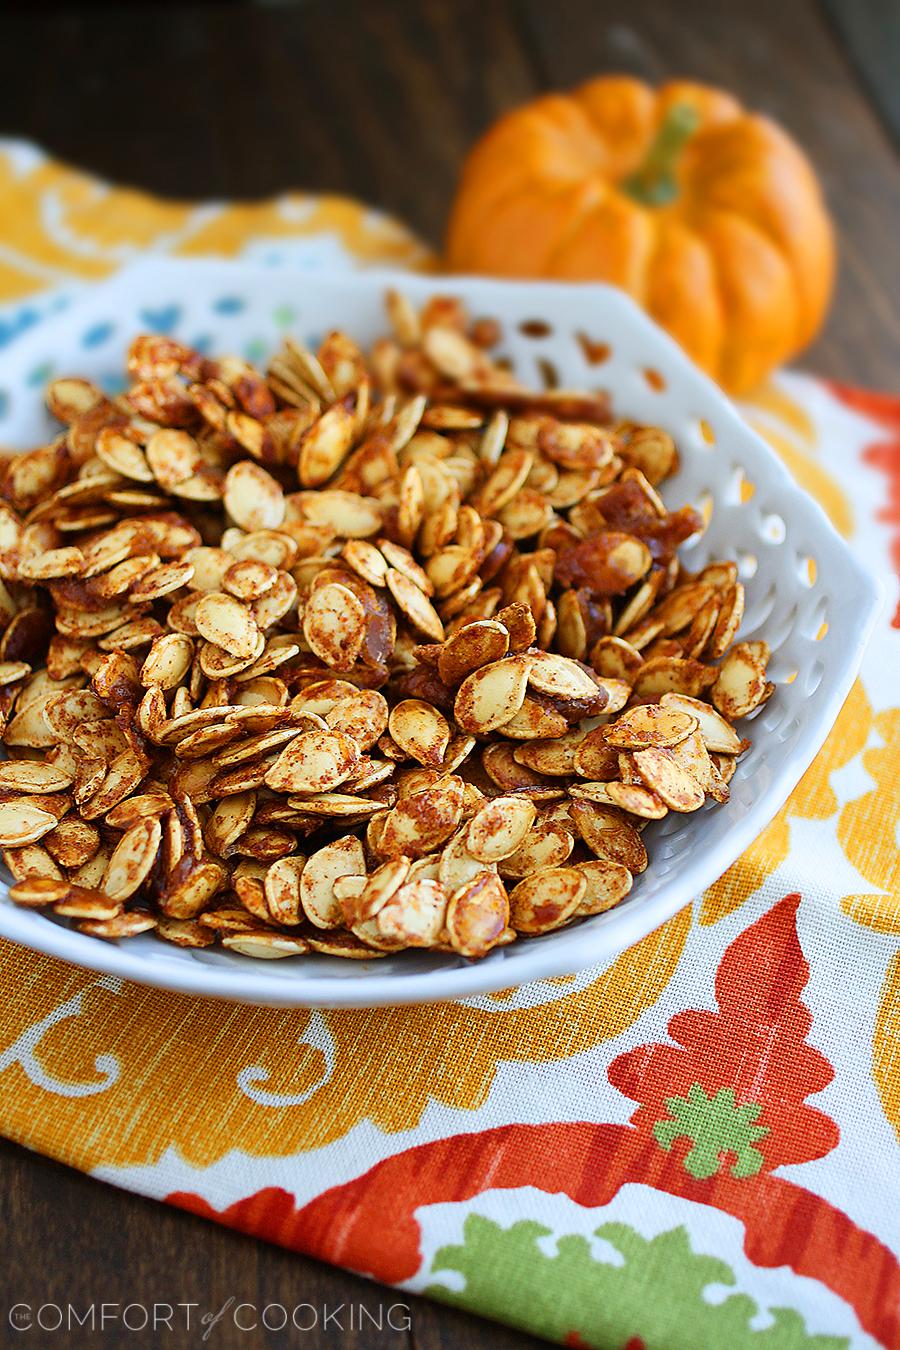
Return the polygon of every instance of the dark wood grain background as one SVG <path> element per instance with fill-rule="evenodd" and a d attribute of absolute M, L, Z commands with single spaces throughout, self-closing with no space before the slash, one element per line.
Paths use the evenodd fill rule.
<path fill-rule="evenodd" d="M 825 333 L 804 359 L 806 366 L 832 377 L 886 389 L 900 385 L 900 181 L 894 144 L 900 132 L 900 5 L 897 0 L 673 0 L 416 0 L 306 0 L 302 3 L 174 5 L 30 3 L 1 6 L 0 132 L 28 137 L 64 159 L 113 178 L 177 197 L 257 197 L 292 187 L 349 192 L 397 214 L 438 246 L 458 167 L 469 143 L 501 110 L 534 94 L 614 68 L 656 80 L 680 74 L 719 84 L 780 120 L 806 147 L 820 172 L 840 232 L 841 266 L 837 298 Z M 231 1296 L 256 1303 L 363 1303 L 376 1310 L 383 1292 L 362 1280 L 96 1183 L 9 1144 L 0 1144 L 0 1215 L 4 1231 L 0 1275 L 0 1344 L 39 1344 L 37 1338 L 9 1330 L 5 1315 L 11 1302 L 189 1301 L 217 1309 Z M 207 1343 L 221 1347 L 339 1343 L 351 1350 L 410 1344 L 420 1350 L 538 1345 L 532 1338 L 411 1297 L 410 1332 L 238 1333 L 219 1323 Z M 43 1345 L 151 1344 L 149 1336 L 112 1333 L 44 1336 Z M 172 1347 L 201 1343 L 196 1331 L 156 1338 Z"/>

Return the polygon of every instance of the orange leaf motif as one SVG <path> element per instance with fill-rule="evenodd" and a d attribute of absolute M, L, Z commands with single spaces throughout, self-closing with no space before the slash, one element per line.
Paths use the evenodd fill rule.
<path fill-rule="evenodd" d="M 688 1098 L 692 1085 L 698 1084 L 710 1100 L 722 1089 L 731 1089 L 735 1105 L 754 1104 L 761 1108 L 753 1123 L 767 1130 L 754 1145 L 762 1155 L 761 1170 L 821 1157 L 836 1146 L 840 1133 L 832 1118 L 805 1104 L 804 1098 L 826 1086 L 835 1075 L 823 1054 L 804 1043 L 813 1018 L 799 997 L 808 980 L 809 968 L 796 935 L 795 917 L 800 895 L 789 895 L 743 933 L 725 951 L 714 983 L 719 1011 L 687 1010 L 674 1014 L 667 1029 L 679 1046 L 645 1045 L 618 1057 L 609 1068 L 609 1082 L 641 1105 L 630 1119 L 639 1130 L 649 1134 L 669 1113 L 667 1099 Z"/>

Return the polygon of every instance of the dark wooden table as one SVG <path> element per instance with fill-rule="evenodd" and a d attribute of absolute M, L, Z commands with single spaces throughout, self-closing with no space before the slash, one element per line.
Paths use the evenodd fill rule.
<path fill-rule="evenodd" d="M 900 15 L 897 0 L 695 0 L 689 5 L 663 0 L 372 0 L 322 0 L 254 5 L 48 5 L 31 0 L 1 15 L 5 61 L 0 88 L 0 131 L 29 137 L 74 164 L 169 195 L 254 197 L 292 187 L 349 192 L 396 213 L 438 245 L 458 165 L 470 141 L 501 110 L 541 89 L 566 86 L 602 70 L 622 69 L 656 81 L 679 73 L 722 85 L 783 122 L 808 149 L 821 174 L 841 234 L 841 271 L 836 304 L 824 335 L 806 357 L 806 365 L 827 375 L 886 389 L 900 384 L 900 173 L 890 137 L 900 132 L 896 84 Z M 382 1293 L 364 1281 L 99 1184 L 8 1144 L 0 1144 L 0 1199 L 4 1253 L 0 1268 L 0 1343 L 39 1344 L 7 1329 L 6 1309 L 12 1302 L 191 1301 L 216 1309 L 232 1296 L 256 1303 L 377 1304 Z M 530 1338 L 411 1297 L 411 1330 L 309 1333 L 304 1337 L 214 1329 L 209 1343 L 217 1346 L 344 1342 L 350 1346 L 505 1347 L 538 1345 Z M 151 1343 L 149 1337 L 119 1333 L 57 1337 L 59 1345 Z M 196 1332 L 160 1336 L 166 1346 L 195 1345 L 201 1337 Z"/>

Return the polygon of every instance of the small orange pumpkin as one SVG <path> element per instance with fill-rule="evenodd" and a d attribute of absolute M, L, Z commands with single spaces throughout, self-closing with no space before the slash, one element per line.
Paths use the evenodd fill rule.
<path fill-rule="evenodd" d="M 813 169 L 795 142 L 767 117 L 748 112 L 728 93 L 690 82 L 670 82 L 655 90 L 634 78 L 610 76 L 595 79 L 567 95 L 546 95 L 502 117 L 473 148 L 464 167 L 449 226 L 447 260 L 453 270 L 504 276 L 606 281 L 624 288 L 708 371 L 732 392 L 743 393 L 812 340 L 823 320 L 833 286 L 835 252 L 832 228 Z"/>

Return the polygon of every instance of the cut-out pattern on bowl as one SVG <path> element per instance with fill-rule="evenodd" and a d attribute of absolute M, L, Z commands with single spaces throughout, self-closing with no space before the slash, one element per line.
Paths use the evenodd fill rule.
<path fill-rule="evenodd" d="M 590 365 L 600 365 L 609 359 L 612 354 L 613 348 L 609 342 L 593 340 L 586 332 L 577 332 L 576 336 L 585 359 Z"/>
<path fill-rule="evenodd" d="M 787 537 L 787 526 L 782 517 L 776 511 L 764 516 L 760 523 L 760 536 L 768 542 L 775 544 L 781 544 Z"/>
<path fill-rule="evenodd" d="M 525 337 L 537 339 L 552 337 L 553 331 L 551 327 L 545 321 L 538 319 L 526 320 L 519 324 L 518 331 Z"/>
<path fill-rule="evenodd" d="M 164 261 L 140 264 L 20 338 L 5 351 L 5 406 L 0 407 L 0 443 L 22 447 L 41 443 L 55 430 L 37 392 L 50 371 L 84 374 L 113 389 L 121 384 L 124 347 L 147 326 L 147 312 L 163 315 L 174 336 L 207 349 L 262 357 L 279 343 L 286 328 L 306 342 L 333 328 L 344 328 L 365 344 L 386 331 L 382 297 L 387 284 L 399 285 L 419 304 L 436 289 L 461 295 L 473 314 L 501 319 L 505 354 L 518 376 L 538 388 L 551 365 L 562 386 L 596 388 L 599 362 L 615 416 L 659 424 L 673 435 L 682 454 L 679 472 L 661 489 L 669 505 L 696 504 L 709 513 L 708 529 L 685 549 L 685 564 L 695 570 L 713 558 L 736 558 L 748 591 L 742 636 L 769 640 L 776 694 L 746 726 L 754 746 L 738 768 L 729 804 L 682 817 L 671 815 L 648 832 L 652 862 L 624 903 L 575 927 L 496 950 L 479 964 L 435 953 L 410 953 L 362 964 L 323 958 L 260 963 L 223 950 L 182 951 L 143 934 L 118 947 L 78 934 L 41 915 L 0 902 L 0 934 L 87 966 L 166 987 L 262 1003 L 323 1006 L 361 1006 L 465 996 L 566 973 L 605 961 L 661 924 L 720 875 L 762 830 L 807 767 L 849 691 L 877 606 L 877 590 L 815 503 L 798 489 L 772 451 L 745 425 L 725 398 L 625 296 L 609 288 L 360 274 L 328 279 L 242 264 Z M 736 471 L 755 491 L 728 491 Z M 659 372 L 660 388 L 648 385 L 646 370 Z"/>
<path fill-rule="evenodd" d="M 559 388 L 561 383 L 556 364 L 547 358 L 541 358 L 538 363 L 542 388 L 555 389 Z"/>

